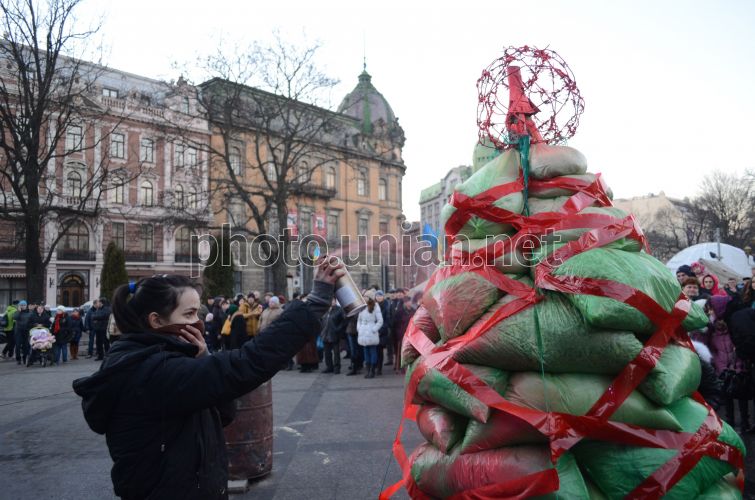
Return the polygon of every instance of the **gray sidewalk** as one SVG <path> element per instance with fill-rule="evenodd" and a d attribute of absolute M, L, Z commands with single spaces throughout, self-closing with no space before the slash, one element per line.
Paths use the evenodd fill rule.
<path fill-rule="evenodd" d="M 393 458 L 391 449 L 402 410 L 403 376 L 393 374 L 391 367 L 385 367 L 383 376 L 373 379 L 316 373 L 280 372 L 273 380 L 274 448 L 274 468 L 269 476 L 253 484 L 247 493 L 230 497 L 238 499 L 376 499 L 381 490 L 399 479 L 400 471 Z M 55 367 L 20 367 L 13 361 L 0 360 L 0 499 L 114 499 L 109 473 L 111 464 L 103 436 L 92 433 L 83 419 L 79 398 L 71 391 L 71 381 L 96 371 L 99 363 L 84 358 Z M 408 426 L 403 436 L 413 448 L 421 439 L 413 424 Z M 403 490 L 393 498 L 408 498 Z"/>

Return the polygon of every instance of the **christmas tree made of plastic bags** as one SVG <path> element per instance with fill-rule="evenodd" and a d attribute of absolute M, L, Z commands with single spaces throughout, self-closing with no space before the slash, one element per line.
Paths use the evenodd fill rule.
<path fill-rule="evenodd" d="M 444 263 L 432 275 L 402 343 L 401 363 L 407 369 L 404 419 L 414 420 L 426 441 L 410 453 L 403 449 L 400 430 L 393 450 L 404 473 L 402 484 L 413 498 L 528 498 L 611 499 L 625 498 L 716 499 L 741 498 L 744 444 L 734 430 L 717 416 L 697 392 L 701 374 L 700 361 L 686 332 L 705 327 L 709 319 L 699 306 L 685 299 L 674 275 L 649 253 L 643 233 L 632 216 L 611 205 L 612 194 L 599 175 L 588 173 L 586 157 L 573 148 L 531 141 L 524 135 L 515 147 L 506 150 L 459 185 L 441 214 L 450 245 Z"/>

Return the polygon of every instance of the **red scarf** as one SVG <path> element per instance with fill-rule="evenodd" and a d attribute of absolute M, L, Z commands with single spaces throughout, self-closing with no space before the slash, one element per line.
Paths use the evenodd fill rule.
<path fill-rule="evenodd" d="M 59 333 L 61 328 L 61 324 L 60 323 L 63 318 L 65 314 L 66 313 L 58 313 L 55 317 L 55 319 L 53 327 L 53 334 L 55 334 Z"/>

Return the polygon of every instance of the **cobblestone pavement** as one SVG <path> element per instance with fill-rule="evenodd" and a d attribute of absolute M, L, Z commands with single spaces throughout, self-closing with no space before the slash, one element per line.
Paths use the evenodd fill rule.
<path fill-rule="evenodd" d="M 273 473 L 253 484 L 247 493 L 231 496 L 236 499 L 342 499 L 347 500 L 376 498 L 381 490 L 399 479 L 400 471 L 392 457 L 391 448 L 402 409 L 403 378 L 386 367 L 383 376 L 373 379 L 316 373 L 280 372 L 273 380 L 274 452 Z M 71 381 L 96 371 L 98 363 L 86 358 L 55 367 L 19 367 L 12 361 L 0 360 L 0 491 L 0 499 L 40 499 L 103 500 L 114 498 L 109 474 L 111 463 L 103 437 L 92 432 L 83 420 L 79 398 L 71 391 Z M 755 499 L 755 462 L 751 455 L 747 461 L 748 476 L 746 498 Z M 404 433 L 405 442 L 410 449 L 421 441 L 414 425 L 409 425 Z M 753 450 L 755 436 L 746 435 L 748 449 Z M 407 495 L 402 491 L 395 498 L 406 499 Z"/>

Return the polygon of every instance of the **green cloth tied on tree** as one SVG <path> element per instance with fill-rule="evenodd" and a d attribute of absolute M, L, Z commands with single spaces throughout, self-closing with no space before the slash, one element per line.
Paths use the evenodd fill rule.
<path fill-rule="evenodd" d="M 519 154 L 514 150 L 509 150 L 498 156 L 481 168 L 464 182 L 455 187 L 455 191 L 472 198 L 494 187 L 514 182 L 518 179 L 521 170 Z M 472 239 L 477 239 L 502 234 L 512 230 L 512 226 L 509 224 L 492 221 L 473 215 L 456 234 Z M 523 194 L 521 190 L 496 198 L 492 205 L 516 214 L 521 214 L 524 204 Z M 444 229 L 447 222 L 457 210 L 452 204 L 446 204 L 441 211 L 441 219 Z"/>
<path fill-rule="evenodd" d="M 660 467 L 677 454 L 679 450 L 628 446 L 598 441 L 582 441 L 572 449 L 581 467 L 590 479 L 610 498 L 623 498 L 633 490 Z M 696 498 L 720 482 L 727 474 L 735 472 L 734 468 L 727 463 L 704 455 L 696 466 L 685 475 L 663 498 L 685 500 Z M 691 433 L 697 432 L 707 416 L 706 408 L 690 398 L 685 398 L 669 406 L 668 409 L 680 423 L 684 432 Z M 717 441 L 729 444 L 737 448 L 744 454 L 745 450 L 743 442 L 728 424 L 723 421 L 723 430 Z"/>

